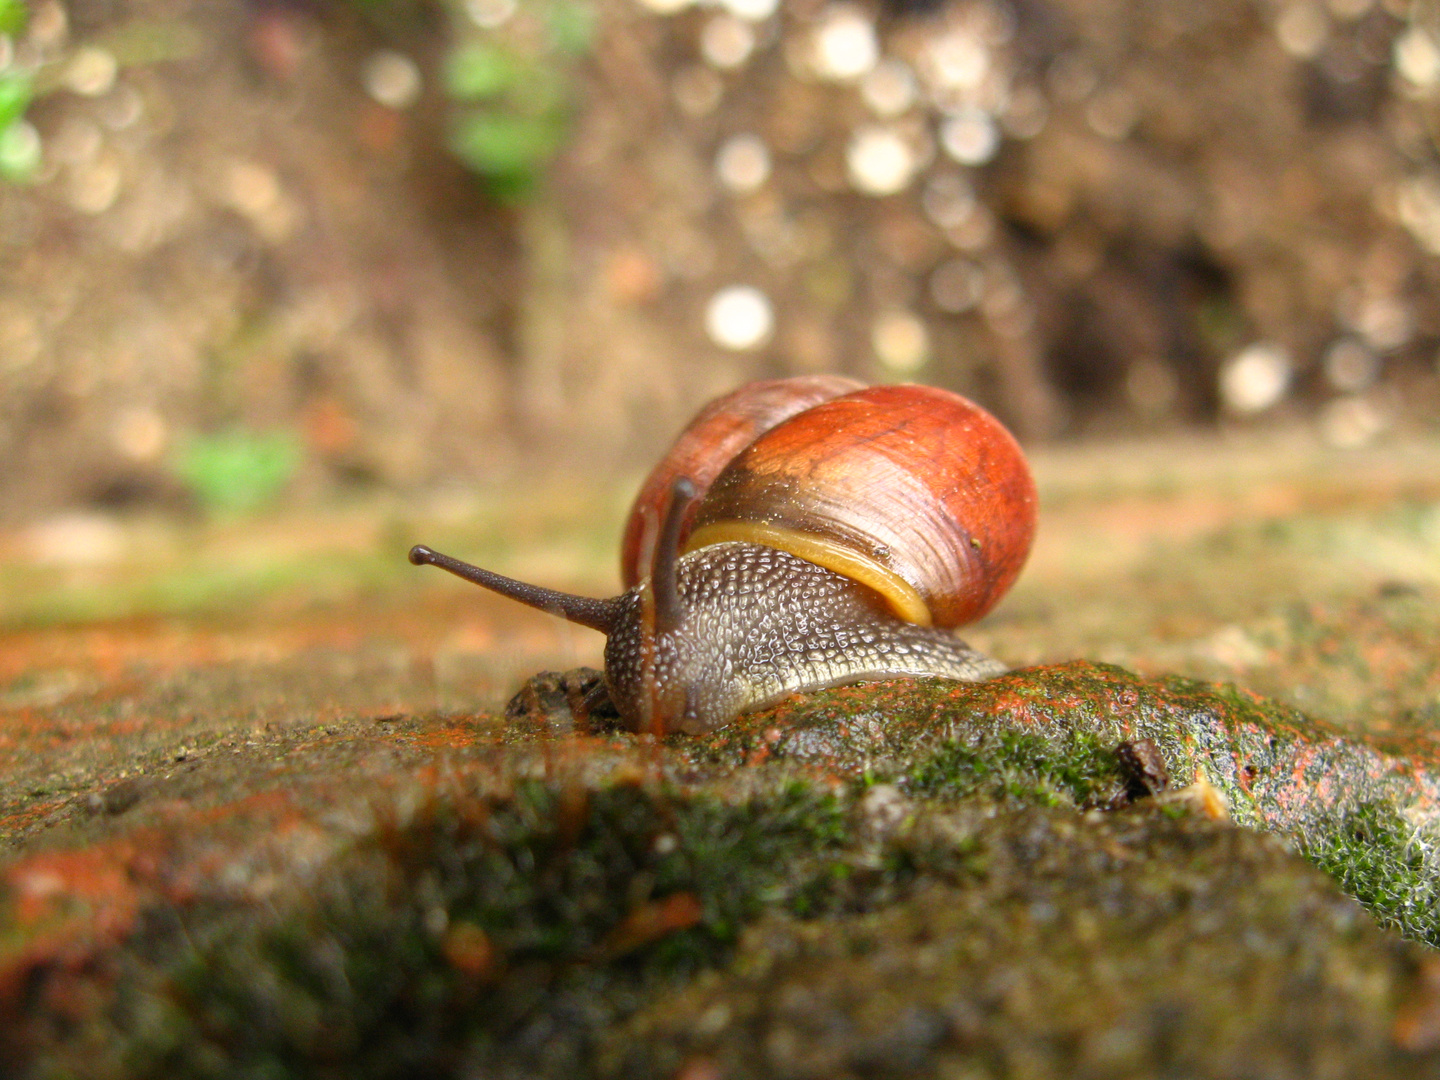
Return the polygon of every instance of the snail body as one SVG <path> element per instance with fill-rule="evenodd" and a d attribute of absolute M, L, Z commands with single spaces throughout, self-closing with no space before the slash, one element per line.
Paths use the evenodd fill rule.
<path fill-rule="evenodd" d="M 654 685 L 678 690 L 672 700 L 661 699 L 665 713 L 673 718 L 665 728 L 697 733 L 721 726 L 737 715 L 771 704 L 789 694 L 856 682 L 909 675 L 979 681 L 1004 672 L 1005 666 L 975 651 L 947 631 L 913 624 L 893 616 L 886 603 L 871 589 L 843 575 L 781 550 L 743 542 L 711 544 L 682 557 L 677 565 L 679 593 L 685 598 L 685 616 L 672 634 L 656 637 Z M 632 591 L 632 613 L 607 640 L 604 669 L 612 698 L 625 715 L 623 702 L 644 700 L 646 684 L 639 595 Z"/>
<path fill-rule="evenodd" d="M 483 586 L 606 633 L 605 685 L 624 722 L 636 730 L 704 732 L 794 692 L 907 675 L 976 681 L 1004 672 L 1004 666 L 965 645 L 950 632 L 990 610 L 1017 576 L 1033 538 L 1036 502 L 1033 482 L 1019 448 L 998 421 L 958 394 L 923 386 L 862 387 L 846 378 L 818 376 L 750 384 L 701 411 L 641 488 L 622 545 L 622 573 L 628 591 L 607 601 L 573 596 L 517 582 L 417 546 L 410 561 L 434 564 Z M 719 463 L 704 454 L 710 444 L 720 447 Z"/>

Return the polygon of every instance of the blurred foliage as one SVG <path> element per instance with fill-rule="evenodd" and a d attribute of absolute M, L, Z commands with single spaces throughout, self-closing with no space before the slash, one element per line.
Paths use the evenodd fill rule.
<path fill-rule="evenodd" d="M 175 470 L 182 481 L 207 511 L 221 515 L 242 513 L 263 507 L 274 499 L 291 479 L 300 463 L 302 455 L 299 439 L 290 432 L 258 432 L 235 428 L 219 433 L 195 437 L 182 448 L 175 462 Z"/>
<path fill-rule="evenodd" d="M 16 68 L 0 69 L 0 178 L 13 182 L 21 182 L 32 178 L 40 163 L 40 143 L 33 127 L 23 117 L 33 97 L 33 82 L 30 72 Z M 27 9 L 22 0 L 0 0 L 0 35 L 14 35 L 23 29 L 27 19 Z"/>
<path fill-rule="evenodd" d="M 27 121 L 19 120 L 0 130 L 0 178 L 17 183 L 27 182 L 34 177 L 41 162 L 41 142 L 33 127 Z"/>
<path fill-rule="evenodd" d="M 67 70 L 82 49 L 66 47 L 37 51 L 32 44 L 27 61 L 19 62 L 13 49 L 8 54 L 8 66 L 0 62 L 0 180 L 21 183 L 34 179 L 42 163 L 42 137 L 24 115 L 35 97 L 46 96 L 67 85 Z M 85 47 L 104 64 L 122 68 L 192 57 L 203 45 L 202 39 L 192 26 L 182 20 L 137 18 L 113 28 Z M 28 13 L 24 0 L 0 0 L 0 37 L 17 37 L 27 26 Z"/>
<path fill-rule="evenodd" d="M 23 0 L 0 0 L 0 34 L 14 34 L 19 32 L 24 26 L 27 20 L 28 10 Z"/>
<path fill-rule="evenodd" d="M 18 71 L 0 72 L 0 128 L 8 128 L 22 117 L 33 96 L 32 82 L 28 73 Z"/>
<path fill-rule="evenodd" d="M 576 104 L 574 65 L 589 51 L 594 37 L 594 11 L 580 0 L 527 0 L 512 17 L 489 29 L 465 25 L 444 67 L 443 82 L 446 94 L 456 105 L 448 141 L 452 151 L 482 179 L 488 191 L 503 202 L 521 202 L 533 193 L 550 162 L 565 143 Z"/>

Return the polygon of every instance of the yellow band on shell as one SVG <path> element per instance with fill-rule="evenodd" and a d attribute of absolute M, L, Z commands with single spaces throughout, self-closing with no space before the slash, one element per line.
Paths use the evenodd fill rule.
<path fill-rule="evenodd" d="M 702 526 L 693 532 L 684 545 L 685 552 L 724 542 L 747 542 L 777 549 L 822 566 L 871 588 L 882 596 L 897 616 L 909 622 L 922 626 L 932 626 L 932 615 L 924 599 L 911 584 L 868 556 L 840 546 L 833 541 L 798 531 L 762 523 L 735 521 L 721 521 Z"/>

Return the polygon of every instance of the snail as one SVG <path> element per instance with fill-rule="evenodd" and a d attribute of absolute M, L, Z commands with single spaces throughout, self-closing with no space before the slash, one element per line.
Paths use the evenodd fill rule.
<path fill-rule="evenodd" d="M 605 686 L 624 723 L 636 731 L 703 733 L 792 693 L 869 680 L 915 675 L 978 682 L 1006 671 L 1002 664 L 970 648 L 950 632 L 988 612 L 1017 577 L 1030 548 L 1036 521 L 1035 486 L 1017 442 L 995 418 L 957 393 L 919 385 L 868 386 L 840 376 L 808 376 L 750 383 L 702 409 L 641 487 L 622 540 L 622 577 L 627 591 L 609 600 L 575 596 L 515 581 L 416 545 L 409 561 L 440 567 L 487 588 L 606 634 Z"/>

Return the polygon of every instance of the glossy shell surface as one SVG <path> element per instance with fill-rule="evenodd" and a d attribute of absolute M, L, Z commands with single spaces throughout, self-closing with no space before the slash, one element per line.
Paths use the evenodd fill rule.
<path fill-rule="evenodd" d="M 1033 479 L 1017 442 L 992 415 L 958 394 L 931 386 L 875 386 L 824 401 L 763 432 L 720 471 L 697 509 L 688 549 L 712 542 L 755 538 L 741 523 L 755 523 L 763 534 L 799 534 L 848 553 L 846 557 L 876 568 L 878 577 L 898 580 L 901 598 L 889 597 L 895 610 L 907 618 L 949 628 L 973 621 L 989 611 L 1015 580 L 1030 550 L 1036 523 L 1037 500 Z M 910 614 L 913 597 L 918 596 L 929 619 Z"/>
<path fill-rule="evenodd" d="M 813 406 L 864 387 L 859 381 L 837 375 L 817 375 L 751 382 L 705 406 L 685 428 L 668 453 L 646 479 L 631 509 L 621 546 L 621 571 L 625 589 L 633 586 L 645 575 L 641 569 L 647 514 L 658 529 L 673 480 L 686 475 L 696 487 L 696 501 L 682 523 L 681 540 L 687 539 L 695 513 L 709 486 L 732 459 L 766 431 Z"/>

